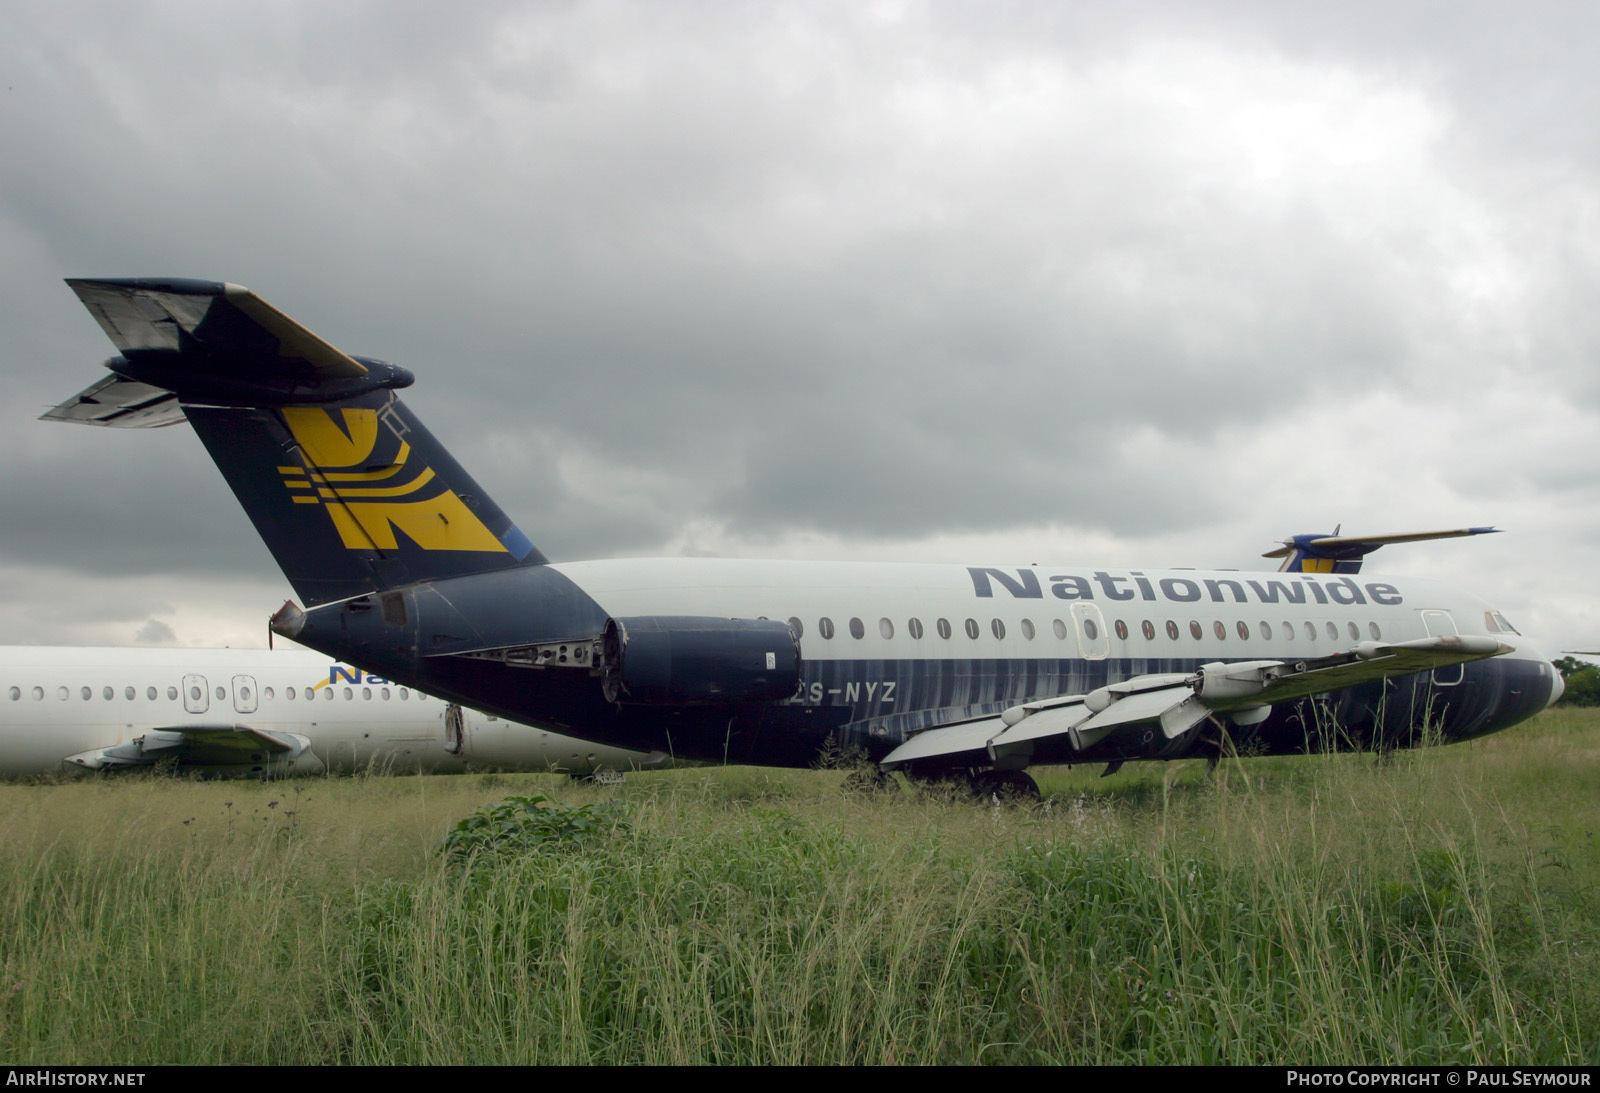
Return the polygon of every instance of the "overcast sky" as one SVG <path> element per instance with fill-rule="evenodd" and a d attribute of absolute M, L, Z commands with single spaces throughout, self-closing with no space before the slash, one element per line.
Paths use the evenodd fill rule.
<path fill-rule="evenodd" d="M 1495 523 L 1504 536 L 1386 548 L 1368 568 L 1442 578 L 1482 594 L 1547 649 L 1600 647 L 1600 126 L 1594 125 L 1600 9 L 1581 4 L 937 3 L 166 3 L 9 0 L 0 7 L 0 411 L 5 478 L 0 486 L 0 643 L 256 645 L 289 589 L 191 432 L 72 429 L 33 419 L 97 378 L 112 346 L 60 279 L 67 276 L 186 276 L 243 283 L 345 351 L 391 359 L 418 374 L 407 401 L 551 559 L 667 554 L 1152 566 L 1272 567 L 1258 556 L 1291 532 L 1380 533 Z"/>

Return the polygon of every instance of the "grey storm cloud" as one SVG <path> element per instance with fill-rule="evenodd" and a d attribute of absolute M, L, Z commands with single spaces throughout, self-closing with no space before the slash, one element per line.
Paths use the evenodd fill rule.
<path fill-rule="evenodd" d="M 1597 141 L 1578 104 L 1593 100 L 1593 13 L 1574 5 L 1468 5 L 709 3 L 220 5 L 19 2 L 0 11 L 0 238 L 7 466 L 0 571 L 47 599 L 52 581 L 136 579 L 141 598 L 205 585 L 225 634 L 255 629 L 276 570 L 194 438 L 180 427 L 149 437 L 52 428 L 30 419 L 91 381 L 110 349 L 61 276 L 186 275 L 242 282 L 344 349 L 401 362 L 420 377 L 407 401 L 548 554 L 560 558 L 714 549 L 889 556 L 1097 544 L 1144 563 L 1247 564 L 1276 537 L 1344 522 L 1375 531 L 1520 520 L 1540 544 L 1411 547 L 1450 575 L 1556 557 L 1501 581 L 1549 631 L 1576 636 L 1587 609 L 1563 590 L 1599 560 L 1585 515 L 1597 453 Z M 0 619 L 8 640 L 41 640 L 21 605 Z M 105 603 L 106 641 L 149 612 Z M 115 584 L 95 583 L 95 597 L 72 597 L 87 626 Z M 163 627 L 193 641 L 199 610 Z"/>

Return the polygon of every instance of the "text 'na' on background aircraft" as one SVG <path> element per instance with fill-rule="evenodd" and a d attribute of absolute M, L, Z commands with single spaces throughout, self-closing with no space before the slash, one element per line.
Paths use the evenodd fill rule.
<path fill-rule="evenodd" d="M 1433 582 L 1359 574 L 1360 556 L 1383 541 L 1309 536 L 1289 541 L 1287 569 L 1274 574 L 1080 567 L 744 561 L 686 558 L 550 563 L 395 395 L 414 378 L 400 366 L 346 354 L 238 285 L 188 280 L 69 280 L 118 350 L 107 377 L 44 417 L 89 424 L 149 427 L 190 421 L 305 606 L 286 604 L 272 619 L 276 632 L 398 683 L 544 729 L 635 749 L 719 762 L 805 767 L 828 749 L 860 749 L 883 767 L 919 777 L 969 777 L 977 787 L 1037 792 L 1025 770 L 1032 764 L 1125 761 L 1458 741 L 1509 727 L 1545 709 L 1562 687 L 1549 661 L 1484 602 Z"/>
<path fill-rule="evenodd" d="M 75 770 L 98 771 L 159 766 L 213 776 L 261 777 L 369 770 L 451 773 L 477 769 L 559 772 L 579 777 L 658 766 L 668 757 L 609 747 L 519 725 L 445 702 L 310 650 L 0 647 L 0 776 L 23 776 Z"/>

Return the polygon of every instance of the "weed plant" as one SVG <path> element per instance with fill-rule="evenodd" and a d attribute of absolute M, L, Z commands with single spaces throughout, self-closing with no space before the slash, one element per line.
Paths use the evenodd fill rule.
<path fill-rule="evenodd" d="M 724 768 L 633 775 L 620 787 L 593 787 L 539 775 L 332 778 L 292 783 L 205 783 L 145 776 L 0 786 L 0 1061 L 11 1064 L 294 1063 L 1600 1063 L 1600 845 L 1595 837 L 1600 711 L 1556 710 L 1520 729 L 1466 745 L 1401 753 L 1381 765 L 1366 755 L 1226 761 L 1209 780 L 1201 763 L 1132 765 L 1104 781 L 1085 769 L 1040 771 L 1040 806 L 982 805 L 912 792 L 844 793 L 845 772 Z"/>

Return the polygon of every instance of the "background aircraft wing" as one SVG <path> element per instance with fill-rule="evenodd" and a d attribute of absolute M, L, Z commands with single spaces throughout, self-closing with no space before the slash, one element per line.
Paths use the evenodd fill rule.
<path fill-rule="evenodd" d="M 1165 743 L 1185 734 L 1213 715 L 1234 715 L 1253 724 L 1272 704 L 1339 690 L 1362 683 L 1511 653 L 1512 647 L 1491 637 L 1448 635 L 1396 643 L 1362 642 L 1350 651 L 1320 658 L 1292 661 L 1269 660 L 1202 665 L 1195 673 L 1141 676 L 1082 694 L 1013 706 L 998 717 L 921 730 L 883 759 L 881 766 L 888 771 L 935 759 L 942 765 L 1024 765 L 1033 761 L 1063 761 L 1114 738 L 1136 739 L 1150 757 L 1157 757 Z"/>
<path fill-rule="evenodd" d="M 240 724 L 215 724 L 211 725 L 185 725 L 147 730 L 126 744 L 81 753 L 67 758 L 65 764 L 94 770 L 136 766 L 152 766 L 165 761 L 182 767 L 246 766 L 271 763 L 275 768 L 291 764 L 310 748 L 311 740 L 299 734 L 266 730 Z"/>

